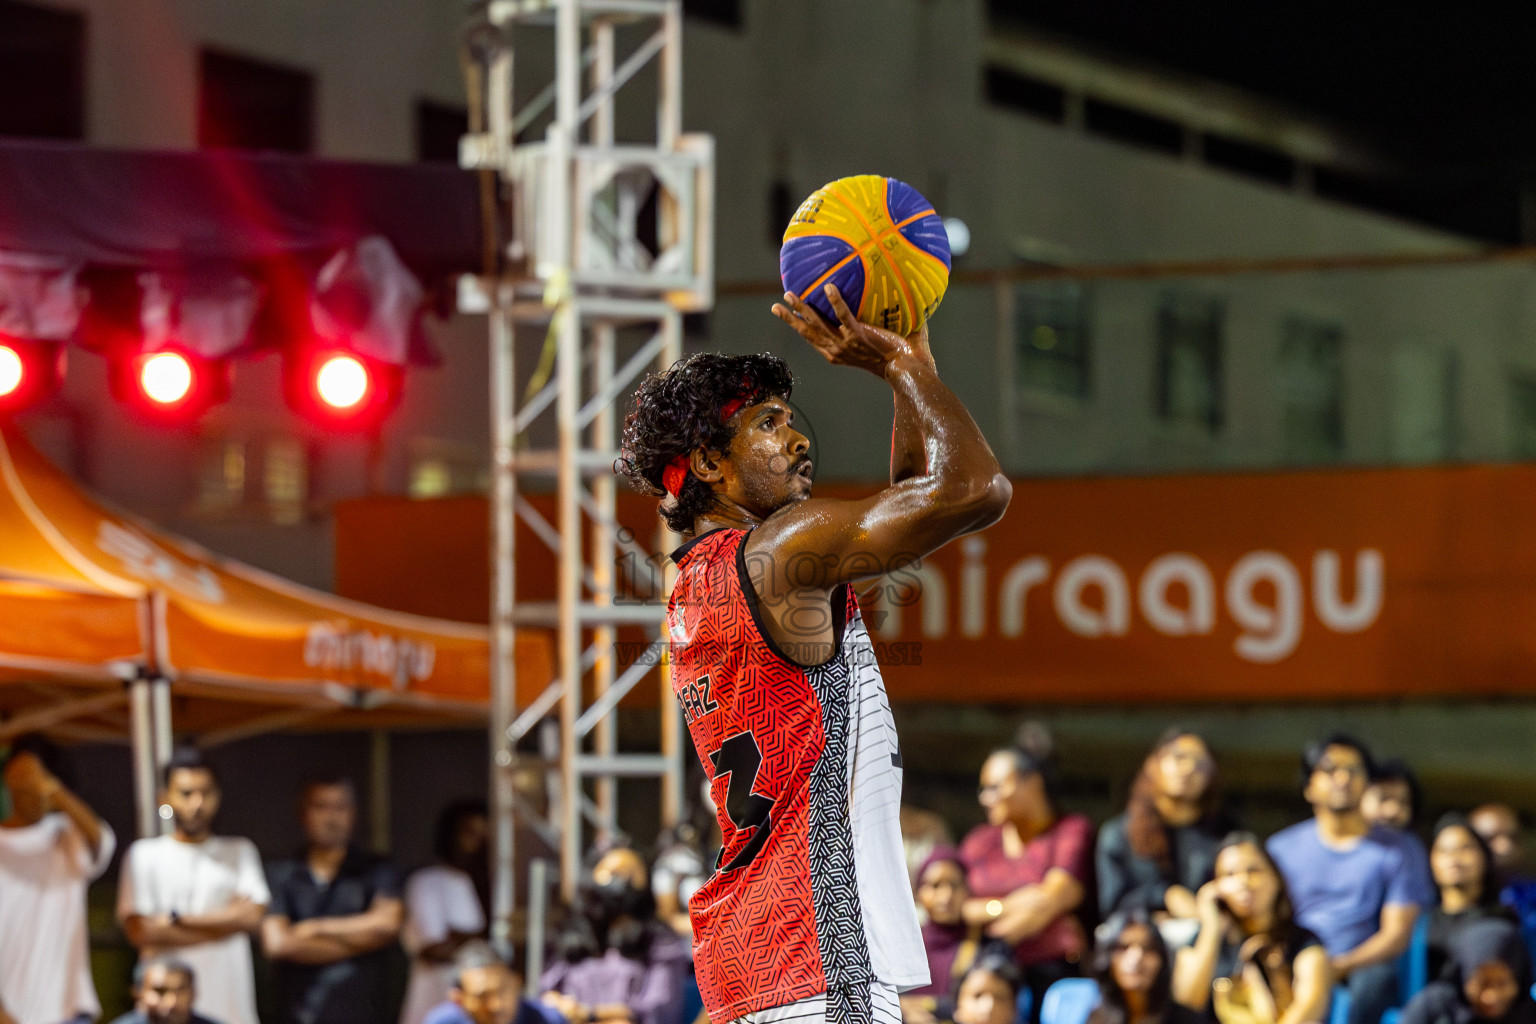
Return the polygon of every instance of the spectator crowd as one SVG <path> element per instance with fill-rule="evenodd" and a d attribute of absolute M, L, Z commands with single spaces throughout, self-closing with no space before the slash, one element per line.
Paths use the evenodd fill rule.
<path fill-rule="evenodd" d="M 1361 740 L 1333 734 L 1306 748 L 1299 787 L 1312 815 L 1265 838 L 1243 829 L 1223 804 L 1214 754 L 1201 735 L 1175 727 L 1158 739 L 1135 776 L 1123 811 L 1098 827 L 1063 805 L 1050 735 L 1034 726 L 980 763 L 978 798 L 985 820 L 953 844 L 938 816 L 912 808 L 902 815 L 932 981 L 900 1000 L 908 1024 L 1536 1024 L 1530 949 L 1536 934 L 1536 880 L 1521 878 L 1520 817 L 1504 804 L 1486 804 L 1436 821 L 1427 846 L 1414 830 L 1423 799 L 1412 771 L 1400 761 L 1376 762 Z M 489 884 L 486 806 L 468 801 L 444 807 L 435 832 L 435 862 L 409 875 L 354 843 L 358 796 L 347 778 L 316 778 L 301 790 L 298 812 L 306 843 L 294 856 L 264 863 L 250 839 L 218 835 L 219 776 L 196 750 L 181 749 L 164 769 L 162 801 L 171 831 L 130 844 L 122 854 L 115 917 L 136 954 L 131 1011 L 113 1024 L 258 1024 L 256 949 L 271 967 L 271 1024 L 694 1024 L 702 1007 L 692 977 L 687 897 L 707 876 L 714 852 L 687 826 L 662 840 L 652 863 L 630 846 L 605 842 L 589 853 L 574 903 L 557 915 L 535 979 L 524 978 L 523 953 L 504 958 L 487 943 Z M 110 866 L 118 844 L 110 826 L 75 794 L 65 758 L 42 737 L 13 741 L 2 770 L 11 813 L 0 825 L 0 1024 L 73 1024 L 98 1020 L 101 1010 L 90 971 L 85 889 Z M 403 1007 L 389 980 L 399 948 L 410 961 Z"/>

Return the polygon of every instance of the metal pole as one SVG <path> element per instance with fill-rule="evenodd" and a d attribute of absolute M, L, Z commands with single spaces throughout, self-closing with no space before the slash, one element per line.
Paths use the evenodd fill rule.
<path fill-rule="evenodd" d="M 556 120 L 551 131 L 553 153 L 549 210 L 559 229 L 551 240 L 553 269 L 564 279 L 558 287 L 557 403 L 556 408 L 559 466 L 557 478 L 557 527 L 560 537 L 558 581 L 558 659 L 562 682 L 561 718 L 561 889 L 566 902 L 574 901 L 583 847 L 581 808 L 583 793 L 574 740 L 581 699 L 581 625 L 579 616 L 582 587 L 581 515 L 578 490 L 582 485 L 578 464 L 581 442 L 577 418 L 581 394 L 583 322 L 572 279 L 577 245 L 574 188 L 579 171 L 573 156 L 579 133 L 582 25 L 579 0 L 560 0 L 556 14 Z"/>
<path fill-rule="evenodd" d="M 670 653 L 666 653 L 659 662 L 661 739 L 661 750 L 666 766 L 661 782 L 661 828 L 674 829 L 682 819 L 685 804 L 684 783 L 685 777 L 683 731 L 684 727 L 680 707 L 673 693 Z M 665 341 L 660 359 L 662 367 L 669 367 L 682 357 L 682 316 L 674 311 L 665 318 L 661 325 Z M 678 535 L 662 526 L 660 552 L 669 553 L 682 541 Z M 662 596 L 670 593 L 670 586 L 676 573 L 675 566 L 668 560 L 663 563 Z M 658 638 L 664 642 L 670 642 L 670 636 L 664 622 L 658 630 Z"/>
<path fill-rule="evenodd" d="M 129 683 L 133 769 L 137 831 L 140 839 L 161 835 L 161 824 L 158 812 L 160 786 L 155 763 L 154 709 L 151 679 L 139 678 Z"/>
<path fill-rule="evenodd" d="M 492 550 L 493 601 L 491 637 L 492 712 L 490 725 L 493 881 L 490 937 L 494 946 L 504 954 L 511 951 L 515 910 L 515 847 L 514 754 L 507 730 L 516 717 L 515 617 L 515 509 L 516 499 L 514 414 L 514 339 L 511 284 L 497 282 L 490 318 L 493 417 Z"/>
<path fill-rule="evenodd" d="M 153 728 L 153 772 L 157 789 L 163 772 L 173 753 L 173 727 L 170 680 L 157 676 L 150 681 L 151 717 Z M 160 835 L 171 830 L 170 821 L 159 817 L 157 807 L 156 826 Z"/>
<path fill-rule="evenodd" d="M 536 987 L 543 972 L 543 964 L 546 941 L 545 935 L 547 915 L 549 884 L 549 862 L 543 859 L 534 859 L 530 865 L 529 902 L 527 921 L 525 992 L 529 998 L 535 998 L 540 994 Z"/>
<path fill-rule="evenodd" d="M 603 606 L 612 605 L 615 549 L 613 529 L 604 521 L 593 520 L 590 557 L 593 586 L 592 603 Z M 597 19 L 592 26 L 594 61 L 592 71 L 592 88 L 598 95 L 609 86 L 613 76 L 615 56 L 614 24 L 610 19 Z M 598 323 L 592 329 L 591 394 L 598 394 L 611 383 L 614 370 L 614 329 L 610 323 Z M 594 629 L 592 641 L 598 653 L 594 667 L 594 696 L 599 698 L 611 688 L 615 677 L 614 646 L 617 631 L 611 626 L 600 625 Z M 613 98 L 611 92 L 598 106 L 591 119 L 591 142 L 598 147 L 612 147 L 614 139 Z M 596 803 L 606 831 L 612 833 L 616 826 L 617 781 L 610 777 L 598 778 L 595 788 Z M 614 447 L 612 405 L 605 405 L 593 421 L 587 446 L 604 451 Z M 596 476 L 591 486 L 595 503 L 611 523 L 615 509 L 615 481 L 611 475 Z M 609 756 L 617 750 L 613 716 L 604 716 L 594 729 L 595 752 Z M 606 174 L 612 170 L 606 167 L 595 172 Z"/>

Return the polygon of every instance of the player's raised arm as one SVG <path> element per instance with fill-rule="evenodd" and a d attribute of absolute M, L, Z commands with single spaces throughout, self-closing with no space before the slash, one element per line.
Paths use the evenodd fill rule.
<path fill-rule="evenodd" d="M 939 378 L 923 335 L 908 339 L 856 321 L 831 285 L 826 291 L 843 325 L 833 329 L 810 307 L 789 294 L 773 311 L 834 365 L 856 367 L 878 375 L 890 385 L 897 399 L 892 468 L 899 480 L 872 497 L 856 501 L 812 499 L 788 505 L 766 519 L 755 532 L 749 550 L 773 575 L 794 575 L 789 587 L 823 589 L 888 570 L 905 558 L 925 555 L 955 538 L 990 525 L 1002 516 L 1011 498 L 1011 488 L 985 438 L 961 402 Z"/>

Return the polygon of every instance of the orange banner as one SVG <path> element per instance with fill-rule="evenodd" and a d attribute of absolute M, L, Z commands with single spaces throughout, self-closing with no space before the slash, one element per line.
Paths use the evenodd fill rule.
<path fill-rule="evenodd" d="M 983 534 L 957 541 L 917 566 L 863 586 L 863 602 L 893 699 L 1023 703 L 1316 700 L 1421 696 L 1536 695 L 1536 467 L 1473 467 L 1018 481 L 1006 519 Z M 432 562 L 383 563 L 370 549 L 371 586 L 357 595 L 389 605 L 428 579 L 467 580 L 465 590 L 486 594 L 484 533 L 460 529 L 461 556 L 434 547 Z M 551 599 L 554 564 L 538 540 L 519 534 L 519 598 Z M 619 518 L 644 538 L 654 525 L 654 500 L 626 494 Z M 452 506 L 457 523 L 484 522 L 484 505 Z M 379 514 L 400 526 L 399 511 L 359 505 L 356 523 Z M 868 493 L 871 487 L 818 486 L 820 495 Z M 431 508 L 415 505 L 410 526 L 420 530 Z M 349 563 L 343 532 L 340 576 Z M 406 544 L 388 549 L 410 558 Z"/>
<path fill-rule="evenodd" d="M 912 570 L 869 587 L 865 600 L 893 697 L 900 699 L 1055 702 L 1321 699 L 1536 694 L 1536 469 L 1527 466 L 1475 467 L 1019 482 L 1006 519 L 985 533 L 951 545 Z"/>

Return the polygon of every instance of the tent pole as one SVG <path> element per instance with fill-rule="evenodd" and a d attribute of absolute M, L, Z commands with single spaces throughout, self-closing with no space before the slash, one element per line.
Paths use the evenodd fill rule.
<path fill-rule="evenodd" d="M 162 774 L 172 755 L 173 749 L 173 729 L 170 680 L 157 676 L 149 680 L 150 688 L 151 720 L 153 729 L 153 792 L 157 792 Z M 159 817 L 157 806 L 153 834 L 163 834 L 170 830 L 170 823 Z"/>
<path fill-rule="evenodd" d="M 158 813 L 158 790 L 155 752 L 153 682 L 149 677 L 139 677 L 128 683 L 131 722 L 133 769 L 137 831 L 140 838 L 159 836 L 161 824 Z"/>

